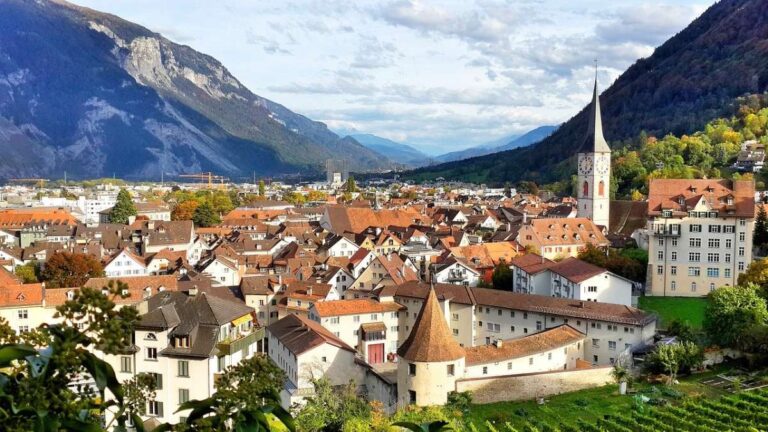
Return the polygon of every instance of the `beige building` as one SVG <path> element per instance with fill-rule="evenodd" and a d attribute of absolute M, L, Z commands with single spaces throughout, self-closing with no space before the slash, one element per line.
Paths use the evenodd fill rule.
<path fill-rule="evenodd" d="M 754 227 L 754 182 L 750 180 L 686 179 L 655 179 L 650 181 L 648 205 L 649 260 L 647 294 L 657 296 L 677 296 L 700 297 L 721 286 L 736 285 L 739 274 L 745 271 L 752 259 L 752 238 Z"/>
<path fill-rule="evenodd" d="M 603 232 L 592 220 L 581 217 L 579 218 L 550 218 L 532 219 L 529 224 L 523 225 L 520 229 L 517 239 L 518 243 L 524 247 L 529 247 L 542 256 L 550 260 L 568 257 L 577 257 L 580 251 L 589 244 L 605 249 L 610 244 Z"/>

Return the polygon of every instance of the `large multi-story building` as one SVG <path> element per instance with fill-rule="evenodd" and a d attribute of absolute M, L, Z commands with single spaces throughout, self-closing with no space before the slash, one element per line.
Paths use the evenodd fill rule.
<path fill-rule="evenodd" d="M 755 186 L 752 180 L 684 179 L 655 179 L 650 181 L 648 204 L 649 260 L 647 294 L 657 296 L 704 296 L 720 286 L 736 285 L 739 274 L 743 272 L 752 260 L 752 240 L 755 210 L 754 195 Z"/>

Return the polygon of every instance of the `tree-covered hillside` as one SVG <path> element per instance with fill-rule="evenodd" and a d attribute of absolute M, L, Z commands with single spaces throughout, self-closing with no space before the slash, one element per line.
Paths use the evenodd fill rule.
<path fill-rule="evenodd" d="M 601 96 L 605 136 L 612 144 L 636 137 L 643 131 L 652 136 L 663 136 L 669 133 L 680 135 L 702 129 L 708 121 L 734 112 L 734 100 L 743 95 L 762 93 L 768 86 L 768 2 L 761 0 L 722 0 L 710 8 L 684 30 L 657 48 L 652 56 L 638 61 L 618 78 Z M 412 180 L 426 180 L 438 177 L 496 184 L 524 179 L 544 183 L 567 179 L 575 168 L 566 162 L 577 153 L 586 133 L 588 121 L 586 108 L 568 121 L 548 138 L 533 146 L 466 160 L 423 168 L 404 175 Z"/>

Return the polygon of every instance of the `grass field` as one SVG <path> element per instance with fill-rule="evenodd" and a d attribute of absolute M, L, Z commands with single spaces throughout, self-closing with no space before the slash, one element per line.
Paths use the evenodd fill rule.
<path fill-rule="evenodd" d="M 561 424 L 576 424 L 578 418 L 592 424 L 607 414 L 619 415 L 630 411 L 634 402 L 632 396 L 618 396 L 617 385 L 606 385 L 606 386 L 549 397 L 545 405 L 538 405 L 535 401 L 513 402 L 503 402 L 479 405 L 473 405 L 465 420 L 474 424 L 480 432 L 485 430 L 486 421 L 499 425 L 509 422 L 512 426 L 521 430 L 527 423 L 536 424 L 541 422 L 554 426 Z M 701 383 L 700 381 L 719 373 L 721 369 L 684 378 L 674 389 L 688 396 L 704 396 L 716 398 L 724 394 L 722 390 Z M 637 390 L 646 390 L 653 386 L 663 389 L 664 385 L 653 385 L 645 383 L 637 383 L 633 388 Z"/>
<path fill-rule="evenodd" d="M 706 299 L 700 298 L 660 297 L 650 297 L 644 296 L 639 298 L 639 308 L 646 311 L 655 312 L 660 318 L 659 326 L 664 329 L 667 323 L 673 319 L 678 318 L 689 322 L 694 328 L 699 329 L 702 327 L 706 303 Z"/>

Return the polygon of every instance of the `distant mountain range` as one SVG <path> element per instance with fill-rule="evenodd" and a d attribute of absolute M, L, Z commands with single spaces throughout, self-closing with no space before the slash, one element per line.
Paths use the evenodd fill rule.
<path fill-rule="evenodd" d="M 60 176 L 66 171 L 70 177 L 120 176 L 126 178 L 159 178 L 161 173 L 171 174 L 211 171 L 231 176 L 274 175 L 302 172 L 320 172 L 325 158 L 348 159 L 350 167 L 359 171 L 388 169 L 393 165 L 389 159 L 348 137 L 341 138 L 321 123 L 313 121 L 277 103 L 252 93 L 215 59 L 120 18 L 60 1 L 0 0 L 0 155 L 0 178 Z"/>
<path fill-rule="evenodd" d="M 745 95 L 765 92 L 768 88 L 768 0 L 719 0 L 685 29 L 658 47 L 650 57 L 639 60 L 619 77 L 600 97 L 605 136 L 613 146 L 637 137 L 642 130 L 655 137 L 671 133 L 678 135 L 699 130 L 710 120 L 733 114 L 735 98 Z M 583 109 L 550 136 L 537 144 L 524 148 L 423 168 L 404 174 L 405 179 L 424 180 L 438 177 L 501 184 L 507 181 L 532 180 L 543 183 L 567 179 L 575 172 L 575 155 L 584 139 L 588 126 L 587 109 Z"/>
<path fill-rule="evenodd" d="M 435 157 L 434 160 L 438 162 L 451 162 L 494 153 L 526 146 L 537 143 L 552 134 L 557 128 L 557 126 L 541 126 L 522 135 L 513 135 L 492 141 L 460 151 L 451 152 Z"/>
<path fill-rule="evenodd" d="M 411 167 L 423 166 L 429 158 L 429 156 L 409 145 L 400 143 L 371 134 L 354 134 L 349 136 L 364 146 L 372 150 L 385 156 L 395 162 Z"/>

